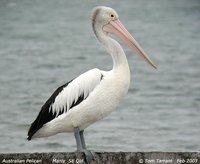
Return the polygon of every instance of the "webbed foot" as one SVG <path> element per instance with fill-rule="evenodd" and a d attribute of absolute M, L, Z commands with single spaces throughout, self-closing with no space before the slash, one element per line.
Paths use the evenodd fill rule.
<path fill-rule="evenodd" d="M 94 156 L 91 151 L 90 151 L 86 149 L 83 150 L 87 164 L 90 164 L 91 161 L 94 160 Z"/>

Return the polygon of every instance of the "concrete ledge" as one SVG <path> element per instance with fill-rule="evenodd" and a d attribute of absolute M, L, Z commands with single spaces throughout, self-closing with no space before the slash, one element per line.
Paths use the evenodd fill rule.
<path fill-rule="evenodd" d="M 200 153 L 198 152 L 180 152 L 176 153 L 170 152 L 96 152 L 94 153 L 95 161 L 90 162 L 93 164 L 146 164 L 184 164 L 200 164 Z M 38 164 L 52 164 L 50 163 L 59 164 L 85 164 L 84 157 L 83 153 L 64 153 L 60 152 L 58 153 L 22 153 L 0 154 L 0 163 L 4 164 L 5 163 L 10 163 L 17 164 L 21 163 Z"/>

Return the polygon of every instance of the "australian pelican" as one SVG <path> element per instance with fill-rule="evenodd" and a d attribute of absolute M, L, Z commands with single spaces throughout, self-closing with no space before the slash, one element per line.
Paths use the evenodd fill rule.
<path fill-rule="evenodd" d="M 148 63 L 156 69 L 156 66 L 147 55 L 144 51 L 119 20 L 119 16 L 114 9 L 108 7 L 100 6 L 95 8 L 92 13 L 92 27 L 95 35 L 98 40 L 105 48 L 111 56 L 113 61 L 113 69 L 109 71 L 103 71 L 96 68 L 88 71 L 82 74 L 76 78 L 58 88 L 45 103 L 42 107 L 36 119 L 32 124 L 28 132 L 28 140 L 40 137 L 45 137 L 64 132 L 74 132 L 77 146 L 77 150 L 85 153 L 87 161 L 90 161 L 93 157 L 90 151 L 87 150 L 84 138 L 84 129 L 95 122 L 102 119 L 115 110 L 118 105 L 127 92 L 130 84 L 130 71 L 126 56 L 122 48 L 118 42 L 112 38 L 109 34 L 114 34 L 123 40 L 133 51 L 144 59 Z"/>

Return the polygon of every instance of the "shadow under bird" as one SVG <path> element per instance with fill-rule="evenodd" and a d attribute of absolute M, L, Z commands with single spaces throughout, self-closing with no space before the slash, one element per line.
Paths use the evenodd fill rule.
<path fill-rule="evenodd" d="M 122 48 L 118 42 L 112 38 L 109 34 L 114 34 L 124 41 L 133 51 L 144 59 L 148 63 L 156 69 L 156 66 L 147 55 L 144 51 L 119 20 L 119 17 L 115 10 L 111 8 L 102 6 L 98 6 L 92 10 L 92 27 L 95 35 L 98 40 L 105 48 L 112 58 L 113 62 L 113 68 L 109 71 L 105 71 L 95 68 L 84 73 L 56 89 L 55 91 L 42 107 L 40 112 L 28 131 L 28 140 L 35 138 L 52 136 L 58 133 L 69 132 L 73 132 L 75 136 L 78 151 L 84 152 L 87 162 L 91 161 L 93 157 L 92 153 L 86 149 L 86 146 L 84 138 L 84 129 L 90 125 L 104 118 L 116 109 L 122 99 L 126 94 L 128 90 L 130 82 L 130 71 L 126 56 Z"/>

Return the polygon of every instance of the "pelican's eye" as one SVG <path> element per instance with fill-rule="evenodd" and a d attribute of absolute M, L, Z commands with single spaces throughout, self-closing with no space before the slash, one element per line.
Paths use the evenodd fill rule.
<path fill-rule="evenodd" d="M 114 17 L 113 13 L 112 15 L 111 13 L 111 17 Z"/>

